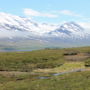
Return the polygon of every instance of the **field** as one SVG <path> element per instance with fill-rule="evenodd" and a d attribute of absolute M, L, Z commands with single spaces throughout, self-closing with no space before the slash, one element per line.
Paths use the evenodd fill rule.
<path fill-rule="evenodd" d="M 73 48 L 55 49 L 51 49 L 47 48 L 42 50 L 23 52 L 0 52 L 0 90 L 90 90 L 90 47 L 82 47 L 80 48 Z M 61 73 L 65 72 L 63 73 L 65 74 L 54 76 L 53 74 Z M 69 72 L 73 70 L 79 70 L 74 72 Z M 47 78 L 41 78 L 39 77 L 49 77 Z M 81 71 L 81 69 L 83 70 L 85 71 Z M 68 72 L 68 73 L 64 73 L 66 72 Z"/>
<path fill-rule="evenodd" d="M 11 79 L 10 77 L 6 78 L 2 76 L 0 76 L 0 79 L 3 81 L 0 81 L 0 90 L 90 90 L 90 72 L 84 71 L 86 72 L 79 72 L 68 74 L 63 75 L 50 78 L 51 79 L 41 79 L 39 80 L 35 79 L 31 80 L 30 77 L 24 78 L 24 80 L 15 80 L 15 78 L 12 78 L 12 80 L 9 79 Z"/>

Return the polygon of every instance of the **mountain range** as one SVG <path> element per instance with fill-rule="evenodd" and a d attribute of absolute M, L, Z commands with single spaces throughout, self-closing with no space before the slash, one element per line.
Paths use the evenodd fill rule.
<path fill-rule="evenodd" d="M 74 22 L 66 22 L 62 24 L 56 24 L 40 23 L 36 22 L 28 18 L 22 17 L 1 12 L 0 15 L 0 48 L 1 52 L 2 50 L 6 51 L 9 50 L 13 51 L 18 50 L 31 50 L 45 48 L 53 48 L 51 47 L 58 48 L 73 47 L 82 46 L 89 46 L 90 44 L 90 33 L 86 32 L 86 29 L 78 24 Z"/>

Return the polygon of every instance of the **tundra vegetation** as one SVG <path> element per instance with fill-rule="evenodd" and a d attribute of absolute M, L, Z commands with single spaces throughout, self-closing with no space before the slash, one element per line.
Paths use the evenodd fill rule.
<path fill-rule="evenodd" d="M 46 49 L 34 51 L 22 52 L 0 52 L 0 90 L 90 90 L 90 47 L 83 47 L 79 48 L 73 48 L 55 49 Z M 85 69 L 85 71 L 80 71 L 76 72 L 68 73 L 61 75 L 55 76 L 51 75 L 54 73 L 67 72 L 71 70 L 75 70 L 78 69 Z M 40 79 L 37 77 L 43 77 L 41 76 L 46 76 L 50 78 L 44 79 Z"/>

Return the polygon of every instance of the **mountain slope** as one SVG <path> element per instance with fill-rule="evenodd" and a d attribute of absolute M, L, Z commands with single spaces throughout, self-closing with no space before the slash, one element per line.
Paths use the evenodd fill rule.
<path fill-rule="evenodd" d="M 58 36 L 62 35 L 63 37 L 63 34 L 69 35 L 74 34 L 72 35 L 76 34 L 81 35 L 83 34 L 83 35 L 87 34 L 82 32 L 84 32 L 84 28 L 83 28 L 79 25 L 74 22 L 68 22 L 61 25 L 52 25 L 45 23 L 40 23 L 34 22 L 28 18 L 25 18 L 9 14 L 4 13 L 0 13 L 0 31 L 4 31 L 4 30 L 16 32 L 17 31 L 22 31 L 27 32 L 27 31 L 31 33 L 29 34 L 40 36 L 47 36 L 47 35 L 51 36 L 55 35 Z"/>
<path fill-rule="evenodd" d="M 25 49 L 27 47 L 32 46 L 32 48 L 35 48 L 37 45 L 38 42 L 38 46 L 43 47 L 43 48 L 46 47 L 64 47 L 81 46 L 90 45 L 90 34 L 86 32 L 86 30 L 78 24 L 74 22 L 68 22 L 61 24 L 55 24 L 39 23 L 35 22 L 28 18 L 17 16 L 1 12 L 0 15 L 0 42 L 1 42 L 0 44 L 1 46 L 10 47 L 10 44 L 13 48 L 22 45 L 23 47 L 23 43 L 27 43 L 24 46 Z M 6 42 L 9 44 L 3 45 L 6 44 L 2 42 Z M 16 43 L 15 45 L 15 42 L 22 42 L 20 43 Z M 34 45 L 35 43 L 36 45 L 36 46 Z M 33 40 L 33 45 L 32 43 Z M 28 42 L 28 46 L 27 45 Z M 31 47 L 29 48 L 31 49 Z M 2 43 L 4 44 L 1 44 Z"/>

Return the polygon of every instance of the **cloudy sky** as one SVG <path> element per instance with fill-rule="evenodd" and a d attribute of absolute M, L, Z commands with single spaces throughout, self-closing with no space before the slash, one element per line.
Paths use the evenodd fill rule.
<path fill-rule="evenodd" d="M 90 0 L 0 0 L 0 12 L 4 12 L 20 16 L 25 17 L 27 17 L 39 22 L 57 23 L 59 23 L 67 21 L 73 21 L 78 22 L 83 25 L 87 27 L 87 28 L 90 27 Z"/>

